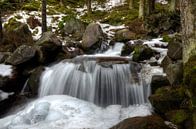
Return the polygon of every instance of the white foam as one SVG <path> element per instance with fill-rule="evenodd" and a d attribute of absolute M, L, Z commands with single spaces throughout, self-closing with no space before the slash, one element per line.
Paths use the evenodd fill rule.
<path fill-rule="evenodd" d="M 113 105 L 103 108 L 97 106 L 89 102 L 84 101 L 71 97 L 63 95 L 58 95 L 56 96 L 48 96 L 37 100 L 27 106 L 27 108 L 20 112 L 15 115 L 9 116 L 3 119 L 0 119 L 0 124 L 2 128 L 17 129 L 46 129 L 50 128 L 51 129 L 63 129 L 84 128 L 107 129 L 115 125 L 126 118 L 138 116 L 144 116 L 151 115 L 151 106 L 147 104 L 139 105 L 135 105 L 124 108 L 119 105 Z"/>

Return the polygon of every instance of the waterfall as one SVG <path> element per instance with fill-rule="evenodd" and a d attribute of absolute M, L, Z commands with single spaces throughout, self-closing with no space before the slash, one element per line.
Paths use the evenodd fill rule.
<path fill-rule="evenodd" d="M 63 61 L 51 67 L 46 68 L 45 72 L 41 75 L 41 82 L 40 86 L 39 95 L 41 97 L 49 95 L 65 94 L 68 95 L 92 102 L 100 106 L 106 106 L 116 104 L 127 106 L 131 104 L 142 104 L 147 102 L 147 99 L 150 92 L 150 88 L 148 84 L 145 84 L 144 80 L 143 80 L 139 71 L 142 67 L 136 63 L 121 64 L 117 64 L 110 62 L 98 62 L 91 60 L 85 60 L 80 63 L 78 63 Z"/>

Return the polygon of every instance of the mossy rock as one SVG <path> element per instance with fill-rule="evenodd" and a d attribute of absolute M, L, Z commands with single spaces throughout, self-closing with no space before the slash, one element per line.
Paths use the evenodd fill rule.
<path fill-rule="evenodd" d="M 134 48 L 133 61 L 137 61 L 136 62 L 145 60 L 149 59 L 153 56 L 155 55 L 155 51 L 154 51 L 149 47 L 145 45 L 139 45 Z"/>
<path fill-rule="evenodd" d="M 184 124 L 182 123 L 190 117 L 190 113 L 189 115 L 188 111 L 181 109 L 179 110 L 174 110 L 170 111 L 165 114 L 168 120 L 175 124 L 179 125 Z"/>
<path fill-rule="evenodd" d="M 178 109 L 181 107 L 184 101 L 187 97 L 185 93 L 186 89 L 182 87 L 175 88 L 173 87 L 162 87 L 158 89 L 157 89 L 155 93 L 156 94 L 151 95 L 149 98 L 150 101 L 152 105 L 155 109 L 155 111 L 159 112 L 160 113 L 165 113 L 171 110 Z"/>
<path fill-rule="evenodd" d="M 29 29 L 27 24 L 22 23 L 18 21 L 14 18 L 12 18 L 7 22 L 9 23 L 5 24 L 4 29 L 5 32 L 4 33 L 5 42 L 8 44 L 13 44 L 17 47 L 24 44 L 32 44 L 34 42 L 33 39 L 31 31 Z"/>

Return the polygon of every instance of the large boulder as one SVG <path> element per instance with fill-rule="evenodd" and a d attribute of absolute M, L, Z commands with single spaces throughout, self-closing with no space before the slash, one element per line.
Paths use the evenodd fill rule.
<path fill-rule="evenodd" d="M 181 61 L 177 61 L 179 62 L 173 64 L 169 64 L 166 70 L 167 77 L 171 85 L 175 85 L 173 86 L 180 84 L 182 82 L 183 78 L 183 63 Z"/>
<path fill-rule="evenodd" d="M 186 90 L 182 87 L 174 88 L 176 87 L 162 87 L 158 89 L 157 89 L 155 93 L 156 94 L 151 95 L 149 98 L 150 101 L 156 112 L 157 111 L 159 113 L 163 114 L 169 111 L 181 108 L 182 105 L 183 107 L 184 99 L 185 101 L 187 97 L 185 93 Z"/>
<path fill-rule="evenodd" d="M 58 53 L 61 48 L 62 44 L 58 37 L 54 34 L 51 32 L 45 32 L 42 36 L 36 43 L 36 45 L 35 43 L 37 49 L 39 60 L 39 62 L 44 63 L 48 62 L 53 61 L 55 57 L 56 57 Z"/>
<path fill-rule="evenodd" d="M 180 35 L 176 35 L 176 36 L 172 38 L 169 42 L 168 47 L 168 51 L 167 55 L 172 59 L 174 60 L 178 60 L 182 59 L 182 40 Z"/>
<path fill-rule="evenodd" d="M 117 31 L 115 34 L 115 39 L 114 40 L 118 42 L 123 42 L 135 39 L 136 38 L 136 34 L 131 31 L 128 29 L 124 29 Z"/>
<path fill-rule="evenodd" d="M 27 25 L 27 24 L 22 23 L 17 21 L 13 18 L 11 19 L 10 19 L 8 23 L 4 26 L 5 33 L 4 37 L 5 35 L 5 42 L 9 44 L 14 44 L 16 48 L 17 47 L 24 44 L 31 44 L 33 43 L 33 39 L 32 34 Z"/>
<path fill-rule="evenodd" d="M 101 45 L 105 39 L 105 35 L 100 25 L 95 23 L 92 23 L 88 25 L 83 36 L 82 41 L 82 45 L 84 49 L 88 49 L 89 48 L 96 44 L 98 44 L 100 47 Z"/>
<path fill-rule="evenodd" d="M 164 122 L 164 120 L 160 117 L 155 115 L 151 115 L 151 116 L 142 117 L 138 117 L 130 118 L 124 120 L 115 126 L 110 129 L 170 129 Z"/>
<path fill-rule="evenodd" d="M 87 24 L 78 19 L 77 19 L 73 17 L 69 17 L 62 23 L 65 24 L 62 30 L 61 29 L 63 36 L 68 36 L 77 41 L 81 40 L 86 28 Z"/>
<path fill-rule="evenodd" d="M 6 61 L 6 63 L 13 65 L 19 65 L 26 62 L 30 60 L 34 57 L 35 57 L 36 51 L 36 50 L 33 46 L 23 45 L 19 47 L 14 51 L 14 53 L 9 56 Z"/>

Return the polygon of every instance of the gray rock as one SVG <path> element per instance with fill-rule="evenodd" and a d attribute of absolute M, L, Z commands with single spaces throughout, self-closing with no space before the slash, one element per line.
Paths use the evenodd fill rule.
<path fill-rule="evenodd" d="M 6 63 L 13 65 L 18 65 L 26 62 L 30 60 L 34 57 L 36 53 L 36 50 L 33 46 L 23 45 L 19 47 L 18 47 L 11 56 L 10 55 L 6 61 Z"/>
<path fill-rule="evenodd" d="M 77 40 L 75 41 L 81 40 L 86 28 L 87 24 L 78 19 L 74 18 L 71 18 L 65 21 L 65 25 L 62 31 L 63 33 L 63 35 L 68 36 L 69 36 L 75 40 Z"/>
<path fill-rule="evenodd" d="M 37 53 L 38 51 L 39 62 L 44 63 L 50 61 L 48 60 L 52 61 L 55 58 L 58 53 L 58 52 L 62 45 L 61 41 L 60 41 L 56 35 L 51 32 L 45 32 L 42 36 L 36 43 Z"/>
<path fill-rule="evenodd" d="M 167 77 L 171 85 L 175 86 L 176 85 L 180 84 L 182 82 L 183 76 L 183 65 L 182 61 L 178 61 L 177 63 L 173 64 L 169 64 L 166 70 Z"/>
<path fill-rule="evenodd" d="M 172 59 L 174 60 L 178 60 L 182 59 L 182 43 L 181 36 L 177 35 L 169 42 L 168 47 L 168 51 L 167 55 Z"/>
<path fill-rule="evenodd" d="M 137 35 L 128 29 L 124 29 L 117 31 L 115 34 L 115 41 L 120 42 L 128 41 L 131 40 L 135 39 L 136 36 Z"/>
<path fill-rule="evenodd" d="M 82 41 L 82 45 L 84 49 L 89 48 L 94 45 L 98 43 L 102 43 L 105 39 L 105 36 L 102 29 L 99 24 L 93 23 L 89 25 L 88 25 L 83 36 Z"/>
<path fill-rule="evenodd" d="M 171 61 L 170 57 L 166 56 L 161 63 L 161 67 L 163 67 L 163 71 L 165 72 L 169 64 L 172 64 L 172 59 Z"/>
<path fill-rule="evenodd" d="M 5 61 L 11 54 L 10 52 L 0 52 L 0 63 L 4 63 Z"/>

